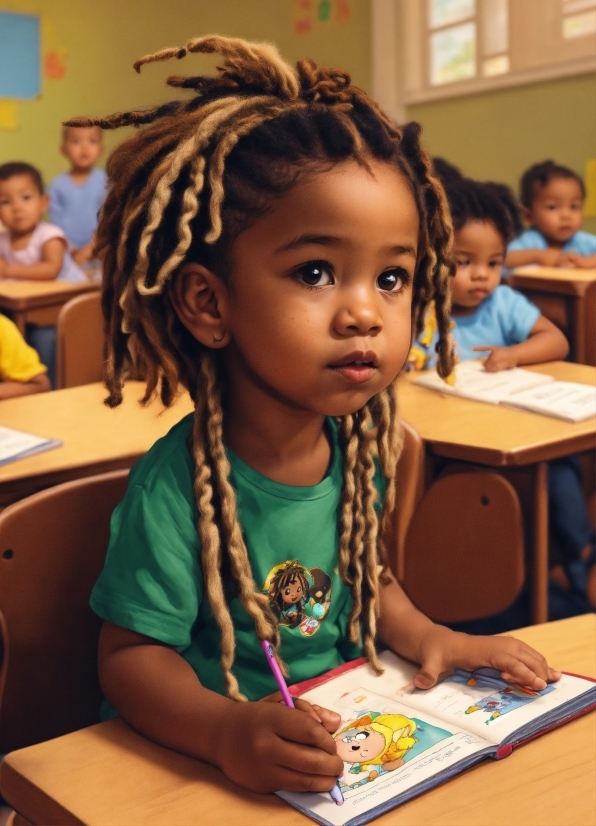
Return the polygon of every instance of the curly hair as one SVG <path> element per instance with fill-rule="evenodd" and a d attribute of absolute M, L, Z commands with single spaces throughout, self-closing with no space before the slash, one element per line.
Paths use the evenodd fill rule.
<path fill-rule="evenodd" d="M 168 84 L 195 93 L 189 100 L 170 102 L 146 111 L 132 111 L 101 118 L 75 118 L 65 125 L 113 128 L 131 124 L 144 127 L 114 150 L 108 161 L 109 191 L 101 213 L 96 248 L 103 261 L 104 279 L 102 301 L 107 330 L 106 403 L 113 407 L 121 403 L 123 381 L 131 367 L 139 370 L 146 380 L 145 403 L 158 391 L 164 404 L 170 404 L 181 384 L 196 402 L 192 440 L 202 565 L 208 599 L 221 632 L 221 664 L 229 697 L 244 700 L 233 672 L 235 636 L 221 571 L 231 574 L 239 601 L 254 622 L 257 637 L 270 640 L 276 652 L 280 642 L 278 623 L 265 596 L 255 585 L 238 515 L 223 438 L 222 396 L 226 381 L 216 352 L 198 343 L 177 319 L 168 290 L 172 276 L 186 260 L 201 263 L 226 281 L 230 274 L 229 250 L 241 230 L 256 220 L 303 175 L 327 169 L 350 158 L 364 165 L 370 157 L 396 166 L 409 183 L 420 218 L 419 254 L 413 291 L 412 330 L 420 329 L 428 302 L 435 301 L 440 332 L 439 369 L 446 376 L 452 369 L 452 352 L 448 341 L 452 231 L 443 189 L 433 175 L 430 159 L 420 145 L 418 124 L 396 127 L 365 92 L 351 84 L 349 75 L 342 70 L 318 68 L 311 60 L 300 60 L 294 68 L 285 63 L 273 46 L 215 35 L 190 40 L 184 47 L 163 50 L 137 60 L 135 70 L 150 62 L 182 57 L 192 52 L 219 54 L 223 59 L 216 76 L 169 77 Z M 358 411 L 337 421 L 344 461 L 340 521 L 339 573 L 351 589 L 353 604 L 347 631 L 352 642 L 361 642 L 372 667 L 380 669 L 374 644 L 379 606 L 379 533 L 389 520 L 395 497 L 395 471 L 401 445 L 394 383 Z M 388 483 L 380 526 L 374 506 L 378 494 L 373 483 L 376 454 Z"/>

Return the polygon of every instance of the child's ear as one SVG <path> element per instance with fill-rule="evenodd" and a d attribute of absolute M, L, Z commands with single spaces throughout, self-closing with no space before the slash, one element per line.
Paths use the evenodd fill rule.
<path fill-rule="evenodd" d="M 170 287 L 170 295 L 174 309 L 183 325 L 204 346 L 215 349 L 221 349 L 229 343 L 231 338 L 228 321 L 229 317 L 229 295 L 227 287 L 222 280 L 209 270 L 200 264 L 188 263 L 176 274 Z"/>
<path fill-rule="evenodd" d="M 524 222 L 529 225 L 531 224 L 531 210 L 527 207 L 522 205 L 521 208 L 521 214 Z"/>

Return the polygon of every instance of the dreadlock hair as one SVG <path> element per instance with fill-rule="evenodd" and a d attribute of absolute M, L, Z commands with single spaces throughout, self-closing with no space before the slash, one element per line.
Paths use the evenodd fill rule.
<path fill-rule="evenodd" d="M 110 184 L 97 231 L 97 250 L 103 259 L 104 279 L 102 300 L 107 330 L 106 404 L 121 404 L 123 380 L 130 366 L 137 366 L 146 378 L 145 403 L 158 391 L 165 406 L 170 404 L 180 383 L 189 391 L 196 404 L 192 437 L 199 535 L 206 592 L 221 635 L 221 664 L 228 696 L 244 700 L 233 672 L 235 637 L 221 572 L 228 571 L 242 606 L 254 622 L 258 638 L 279 647 L 279 626 L 266 597 L 255 585 L 238 515 L 223 438 L 222 394 L 226 393 L 217 352 L 201 345 L 184 329 L 173 308 L 169 291 L 171 277 L 185 261 L 199 262 L 225 280 L 230 277 L 229 251 L 238 233 L 267 210 L 305 174 L 328 169 L 349 158 L 365 165 L 369 157 L 397 166 L 409 183 L 420 217 L 419 258 L 414 286 L 413 329 L 420 329 L 428 301 L 435 300 L 441 339 L 439 358 L 441 374 L 448 375 L 453 367 L 449 331 L 449 279 L 455 270 L 451 258 L 451 225 L 442 189 L 432 174 L 430 159 L 420 146 L 418 124 L 397 128 L 366 93 L 351 84 L 349 75 L 339 69 L 320 69 L 309 59 L 299 61 L 295 69 L 286 64 L 273 46 L 211 35 L 142 58 L 133 65 L 138 72 L 145 63 L 183 57 L 189 52 L 216 53 L 224 58 L 216 76 L 169 77 L 169 85 L 195 92 L 190 100 L 170 102 L 147 111 L 133 111 L 102 118 L 75 118 L 67 126 L 97 126 L 108 129 L 130 124 L 146 126 L 114 150 L 106 165 Z M 344 457 L 340 526 L 339 573 L 352 590 L 353 606 L 348 625 L 349 639 L 362 644 L 371 666 L 380 671 L 374 644 L 379 606 L 379 522 L 375 513 L 374 458 L 376 453 L 388 485 L 380 527 L 388 523 L 395 499 L 395 470 L 401 446 L 394 383 L 359 410 L 338 420 L 338 433 Z"/>
<path fill-rule="evenodd" d="M 443 184 L 449 205 L 454 231 L 458 231 L 469 221 L 483 221 L 490 222 L 494 225 L 506 246 L 512 238 L 524 230 L 516 200 L 510 188 L 504 184 L 489 182 L 479 182 L 461 175 L 457 177 L 448 170 L 447 176 L 443 178 L 442 169 L 435 161 L 435 169 Z"/>
<path fill-rule="evenodd" d="M 584 182 L 581 177 L 571 169 L 557 164 L 552 160 L 546 160 L 528 168 L 523 174 L 520 180 L 520 200 L 523 206 L 530 209 L 540 189 L 544 188 L 552 180 L 556 178 L 575 179 L 579 185 L 584 199 L 586 194 Z"/>

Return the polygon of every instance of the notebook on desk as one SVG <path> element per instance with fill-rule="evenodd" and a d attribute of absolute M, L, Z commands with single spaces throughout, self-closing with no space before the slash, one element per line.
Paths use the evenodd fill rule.
<path fill-rule="evenodd" d="M 325 826 L 359 826 L 441 783 L 487 757 L 499 759 L 508 756 L 514 748 L 596 707 L 596 682 L 587 678 L 564 674 L 560 681 L 538 692 L 504 681 L 495 669 L 481 668 L 474 672 L 458 671 L 428 691 L 416 689 L 412 683 L 417 667 L 389 652 L 384 652 L 380 658 L 385 672 L 377 677 L 363 659 L 342 666 L 319 678 L 291 687 L 291 694 L 338 712 L 343 720 L 334 737 L 345 767 L 339 783 L 344 799 L 343 806 L 336 805 L 328 794 L 279 792 L 280 797 L 299 810 Z"/>
<path fill-rule="evenodd" d="M 62 445 L 62 441 L 46 439 L 5 427 L 0 426 L 0 466 Z"/>
<path fill-rule="evenodd" d="M 482 360 L 469 360 L 456 365 L 454 383 L 447 383 L 433 370 L 426 371 L 414 380 L 415 384 L 445 393 L 476 401 L 503 405 L 562 419 L 569 422 L 579 422 L 596 415 L 596 387 L 572 382 L 557 381 L 551 376 L 518 368 L 489 373 L 484 368 Z"/>

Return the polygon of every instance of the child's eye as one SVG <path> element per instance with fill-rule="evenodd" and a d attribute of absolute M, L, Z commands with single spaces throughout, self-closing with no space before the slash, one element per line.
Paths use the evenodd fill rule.
<path fill-rule="evenodd" d="M 300 267 L 295 273 L 295 277 L 302 283 L 309 287 L 320 287 L 327 286 L 334 283 L 330 266 L 324 262 L 316 262 L 310 262 Z"/>
<path fill-rule="evenodd" d="M 500 268 L 502 265 L 502 261 L 498 260 L 496 261 L 491 261 L 489 262 L 489 266 L 493 268 Z"/>
<path fill-rule="evenodd" d="M 459 259 L 455 262 L 458 268 L 462 268 L 470 265 L 470 260 L 468 259 Z"/>
<path fill-rule="evenodd" d="M 409 279 L 407 272 L 401 268 L 396 268 L 383 272 L 377 279 L 377 285 L 382 291 L 393 292 L 400 292 L 403 287 L 408 283 Z"/>

